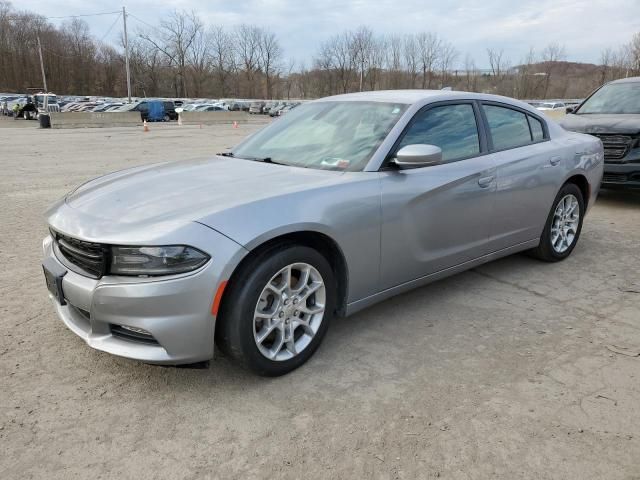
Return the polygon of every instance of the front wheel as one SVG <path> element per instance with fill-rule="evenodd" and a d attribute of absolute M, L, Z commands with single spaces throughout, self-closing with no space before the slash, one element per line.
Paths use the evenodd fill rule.
<path fill-rule="evenodd" d="M 285 374 L 299 367 L 311 357 L 320 344 L 326 332 L 335 308 L 336 290 L 333 272 L 327 260 L 315 250 L 304 246 L 281 246 L 257 256 L 246 264 L 230 284 L 221 309 L 216 330 L 217 343 L 222 350 L 258 374 L 268 376 L 277 376 Z"/>
<path fill-rule="evenodd" d="M 28 111 L 23 111 L 23 116 L 24 120 L 30 120 L 31 118 L 30 112 Z"/>
<path fill-rule="evenodd" d="M 569 256 L 577 244 L 581 231 L 585 209 L 583 195 L 577 185 L 570 183 L 564 185 L 557 194 L 550 212 L 538 246 L 531 251 L 532 255 L 542 260 L 552 262 L 563 260 Z"/>

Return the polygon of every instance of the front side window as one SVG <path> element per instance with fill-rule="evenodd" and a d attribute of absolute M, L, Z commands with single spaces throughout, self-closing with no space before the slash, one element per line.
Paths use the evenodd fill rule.
<path fill-rule="evenodd" d="M 492 105 L 484 105 L 484 109 L 493 142 L 493 146 L 494 150 L 501 150 L 523 146 L 531 143 L 532 141 L 526 114 L 509 108 Z"/>
<path fill-rule="evenodd" d="M 418 113 L 409 127 L 401 141 L 398 149 L 408 145 L 417 144 L 423 144 L 434 145 L 441 148 L 444 162 L 450 162 L 480 154 L 480 145 L 477 125 L 474 110 L 472 104 L 460 104 L 458 105 L 444 105 L 431 108 Z"/>
<path fill-rule="evenodd" d="M 275 163 L 308 168 L 333 170 L 360 171 L 364 168 L 371 157 L 407 108 L 407 104 L 362 101 L 326 101 L 307 103 L 289 111 L 285 116 L 272 123 L 232 150 L 233 157 L 249 159 L 261 159 L 268 158 Z"/>

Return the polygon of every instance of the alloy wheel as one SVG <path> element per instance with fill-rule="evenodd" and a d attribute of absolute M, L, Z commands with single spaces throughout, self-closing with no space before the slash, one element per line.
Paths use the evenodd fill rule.
<path fill-rule="evenodd" d="M 559 201 L 555 209 L 551 229 L 551 243 L 555 252 L 560 253 L 566 252 L 574 242 L 576 238 L 580 220 L 580 208 L 577 198 L 572 194 L 568 194 Z"/>
<path fill-rule="evenodd" d="M 262 355 L 273 361 L 282 361 L 291 359 L 307 348 L 320 328 L 325 315 L 326 287 L 323 278 L 315 267 L 306 263 L 294 263 L 283 268 L 272 277 L 262 290 L 255 309 L 253 324 L 255 343 Z"/>

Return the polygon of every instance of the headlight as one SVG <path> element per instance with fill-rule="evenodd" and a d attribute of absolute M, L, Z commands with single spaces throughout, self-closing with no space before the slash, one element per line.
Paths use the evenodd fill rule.
<path fill-rule="evenodd" d="M 109 273 L 115 275 L 147 275 L 151 276 L 177 274 L 192 271 L 204 265 L 210 258 L 207 254 L 195 248 L 181 245 L 136 247 L 124 246 L 111 246 L 111 261 Z"/>

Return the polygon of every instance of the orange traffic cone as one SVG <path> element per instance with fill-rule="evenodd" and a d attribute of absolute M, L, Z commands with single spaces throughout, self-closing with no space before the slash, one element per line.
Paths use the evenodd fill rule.
<path fill-rule="evenodd" d="M 238 124 L 237 121 L 234 121 L 233 124 L 233 128 L 236 129 L 238 128 Z"/>
<path fill-rule="evenodd" d="M 144 120 L 143 123 L 143 131 L 146 132 L 144 133 L 149 132 L 149 128 L 146 120 Z"/>

